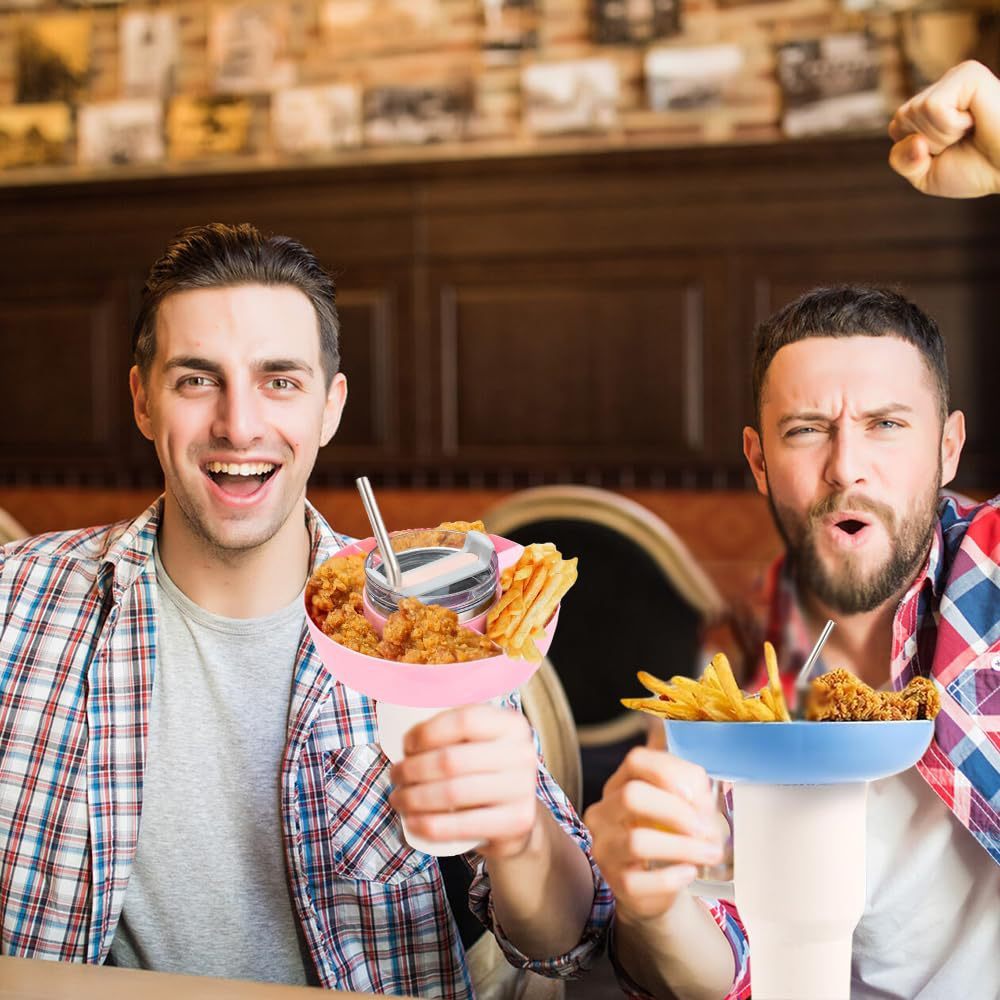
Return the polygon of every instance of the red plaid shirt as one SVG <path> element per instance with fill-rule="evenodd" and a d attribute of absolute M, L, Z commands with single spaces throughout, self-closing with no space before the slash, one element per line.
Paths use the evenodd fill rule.
<path fill-rule="evenodd" d="M 97 964 L 106 959 L 120 916 L 138 838 L 149 708 L 156 657 L 157 625 L 153 546 L 163 508 L 159 501 L 132 523 L 41 536 L 0 548 L 0 953 Z M 436 859 L 407 847 L 397 814 L 388 806 L 388 762 L 377 746 L 373 702 L 333 680 L 319 660 L 304 625 L 294 670 L 287 745 L 282 765 L 281 802 L 284 849 L 294 909 L 319 980 L 326 988 L 469 999 L 472 987 Z M 489 884 L 482 858 L 468 857 L 476 872 L 469 903 L 495 934 L 512 964 L 555 977 L 579 973 L 601 949 L 612 909 L 610 893 L 592 862 L 595 902 L 580 942 L 569 954 L 531 961 L 508 943 L 493 920 Z M 565 797 L 540 763 L 537 794 L 590 859 L 590 838 Z M 344 542 L 310 506 L 306 511 L 315 566 Z"/>
<path fill-rule="evenodd" d="M 890 672 L 892 687 L 898 691 L 914 676 L 930 677 L 936 685 L 942 703 L 932 744 L 917 766 L 924 778 L 995 862 L 1000 863 L 1000 497 L 976 506 L 948 496 L 941 501 L 937 528 L 926 563 L 901 600 L 894 619 Z M 813 643 L 799 606 L 792 575 L 783 558 L 778 558 L 769 575 L 769 615 L 767 638 L 774 644 L 788 690 Z M 751 950 L 734 905 L 724 902 L 709 905 L 733 947 L 737 972 L 728 1000 L 748 1000 L 751 996 L 750 962 Z M 646 996 L 623 976 L 622 982 L 633 995 Z M 758 687 L 767 676 L 761 662 L 760 674 L 751 689 Z"/>

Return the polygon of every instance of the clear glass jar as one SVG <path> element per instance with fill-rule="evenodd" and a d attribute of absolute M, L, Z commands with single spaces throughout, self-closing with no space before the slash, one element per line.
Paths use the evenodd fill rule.
<path fill-rule="evenodd" d="M 499 581 L 498 560 L 494 550 L 487 567 L 472 575 L 449 584 L 439 590 L 429 591 L 418 596 L 421 603 L 445 606 L 455 612 L 460 623 L 476 628 L 497 597 Z M 390 539 L 402 573 L 464 549 L 466 532 L 438 529 L 414 529 L 390 533 Z M 377 615 L 384 619 L 397 609 L 401 595 L 391 588 L 384 574 L 381 556 L 376 545 L 365 559 L 365 601 Z"/>

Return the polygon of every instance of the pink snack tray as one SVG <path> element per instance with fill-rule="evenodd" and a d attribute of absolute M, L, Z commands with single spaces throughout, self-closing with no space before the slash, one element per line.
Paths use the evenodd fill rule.
<path fill-rule="evenodd" d="M 413 707 L 446 708 L 486 701 L 506 694 L 528 681 L 540 664 L 503 655 L 452 664 L 431 665 L 403 663 L 368 656 L 336 643 L 318 628 L 307 613 L 306 620 L 315 647 L 322 661 L 333 677 L 348 687 L 374 699 Z M 518 559 L 523 549 L 517 542 L 490 534 L 496 549 L 501 570 Z M 545 635 L 536 644 L 543 657 L 550 646 L 560 613 L 558 607 L 545 627 Z M 336 552 L 335 556 L 368 553 L 375 545 L 374 537 L 348 545 Z"/>

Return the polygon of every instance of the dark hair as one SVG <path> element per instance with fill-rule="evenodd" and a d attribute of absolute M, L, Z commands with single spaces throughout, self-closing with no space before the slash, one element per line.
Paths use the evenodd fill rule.
<path fill-rule="evenodd" d="M 186 290 L 252 284 L 292 286 L 304 293 L 313 305 L 318 321 L 322 366 L 328 387 L 340 367 L 339 324 L 335 300 L 334 278 L 323 269 L 313 254 L 299 242 L 286 236 L 265 236 L 251 224 L 232 225 L 212 223 L 183 230 L 167 246 L 161 257 L 152 265 L 143 289 L 141 305 L 133 327 L 133 353 L 135 362 L 144 378 L 148 375 L 156 350 L 155 336 L 157 312 L 161 302 L 172 293 Z"/>
<path fill-rule="evenodd" d="M 759 428 L 764 384 L 769 367 L 779 349 L 795 342 L 814 337 L 892 336 L 912 344 L 921 354 L 937 386 L 942 421 L 947 418 L 949 407 L 949 383 L 945 346 L 937 324 L 916 305 L 895 290 L 879 287 L 842 285 L 813 289 L 783 307 L 756 328 L 754 335 L 752 382 L 755 419 Z"/>

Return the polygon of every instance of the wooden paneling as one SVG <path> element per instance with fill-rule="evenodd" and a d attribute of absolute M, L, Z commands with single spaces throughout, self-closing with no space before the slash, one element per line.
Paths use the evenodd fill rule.
<path fill-rule="evenodd" d="M 123 289 L 113 282 L 91 284 L 56 281 L 43 285 L 0 282 L 0 300 L 3 304 L 3 319 L 0 325 L 0 354 L 2 358 L 3 390 L 0 394 L 0 454 L 21 475 L 57 467 L 73 479 L 111 473 L 119 453 L 127 399 L 126 384 L 118 376 L 128 355 L 121 348 L 120 329 L 124 320 Z"/>
<path fill-rule="evenodd" d="M 398 335 L 398 290 L 389 283 L 379 287 L 351 287 L 338 294 L 338 307 L 341 329 L 341 370 L 347 375 L 349 404 L 345 409 L 333 446 L 321 452 L 316 471 L 321 476 L 326 468 L 351 459 L 363 462 L 374 453 L 381 453 L 388 462 L 401 453 L 400 402 L 397 391 L 396 367 L 404 350 Z"/>
<path fill-rule="evenodd" d="M 441 368 L 440 450 L 444 456 L 482 463 L 543 463 L 552 459 L 579 464 L 656 463 L 666 454 L 685 459 L 702 458 L 705 445 L 705 284 L 698 278 L 662 271 L 658 279 L 642 280 L 643 263 L 628 261 L 629 279 L 600 281 L 601 265 L 574 277 L 507 281 L 502 271 L 491 284 L 444 284 L 440 289 L 439 356 Z"/>
<path fill-rule="evenodd" d="M 887 169 L 885 142 L 832 140 L 775 145 L 616 152 L 323 168 L 0 188 L 0 345 L 4 352 L 4 392 L 0 398 L 0 483 L 65 482 L 152 486 L 159 479 L 155 454 L 132 426 L 128 402 L 129 324 L 146 271 L 173 232 L 206 221 L 246 221 L 299 238 L 337 275 L 349 400 L 340 434 L 321 454 L 312 482 L 337 487 L 366 472 L 381 486 L 512 487 L 551 481 L 582 481 L 619 488 L 738 487 L 747 483 L 739 430 L 750 417 L 749 338 L 756 319 L 807 286 L 843 279 L 899 283 L 937 317 L 950 343 L 955 404 L 968 411 L 970 435 L 958 488 L 991 492 L 1000 485 L 1000 448 L 991 437 L 990 383 L 1000 357 L 990 309 L 997 293 L 1000 197 L 972 203 L 922 197 Z M 27 364 L 31 379 L 7 375 Z"/>

